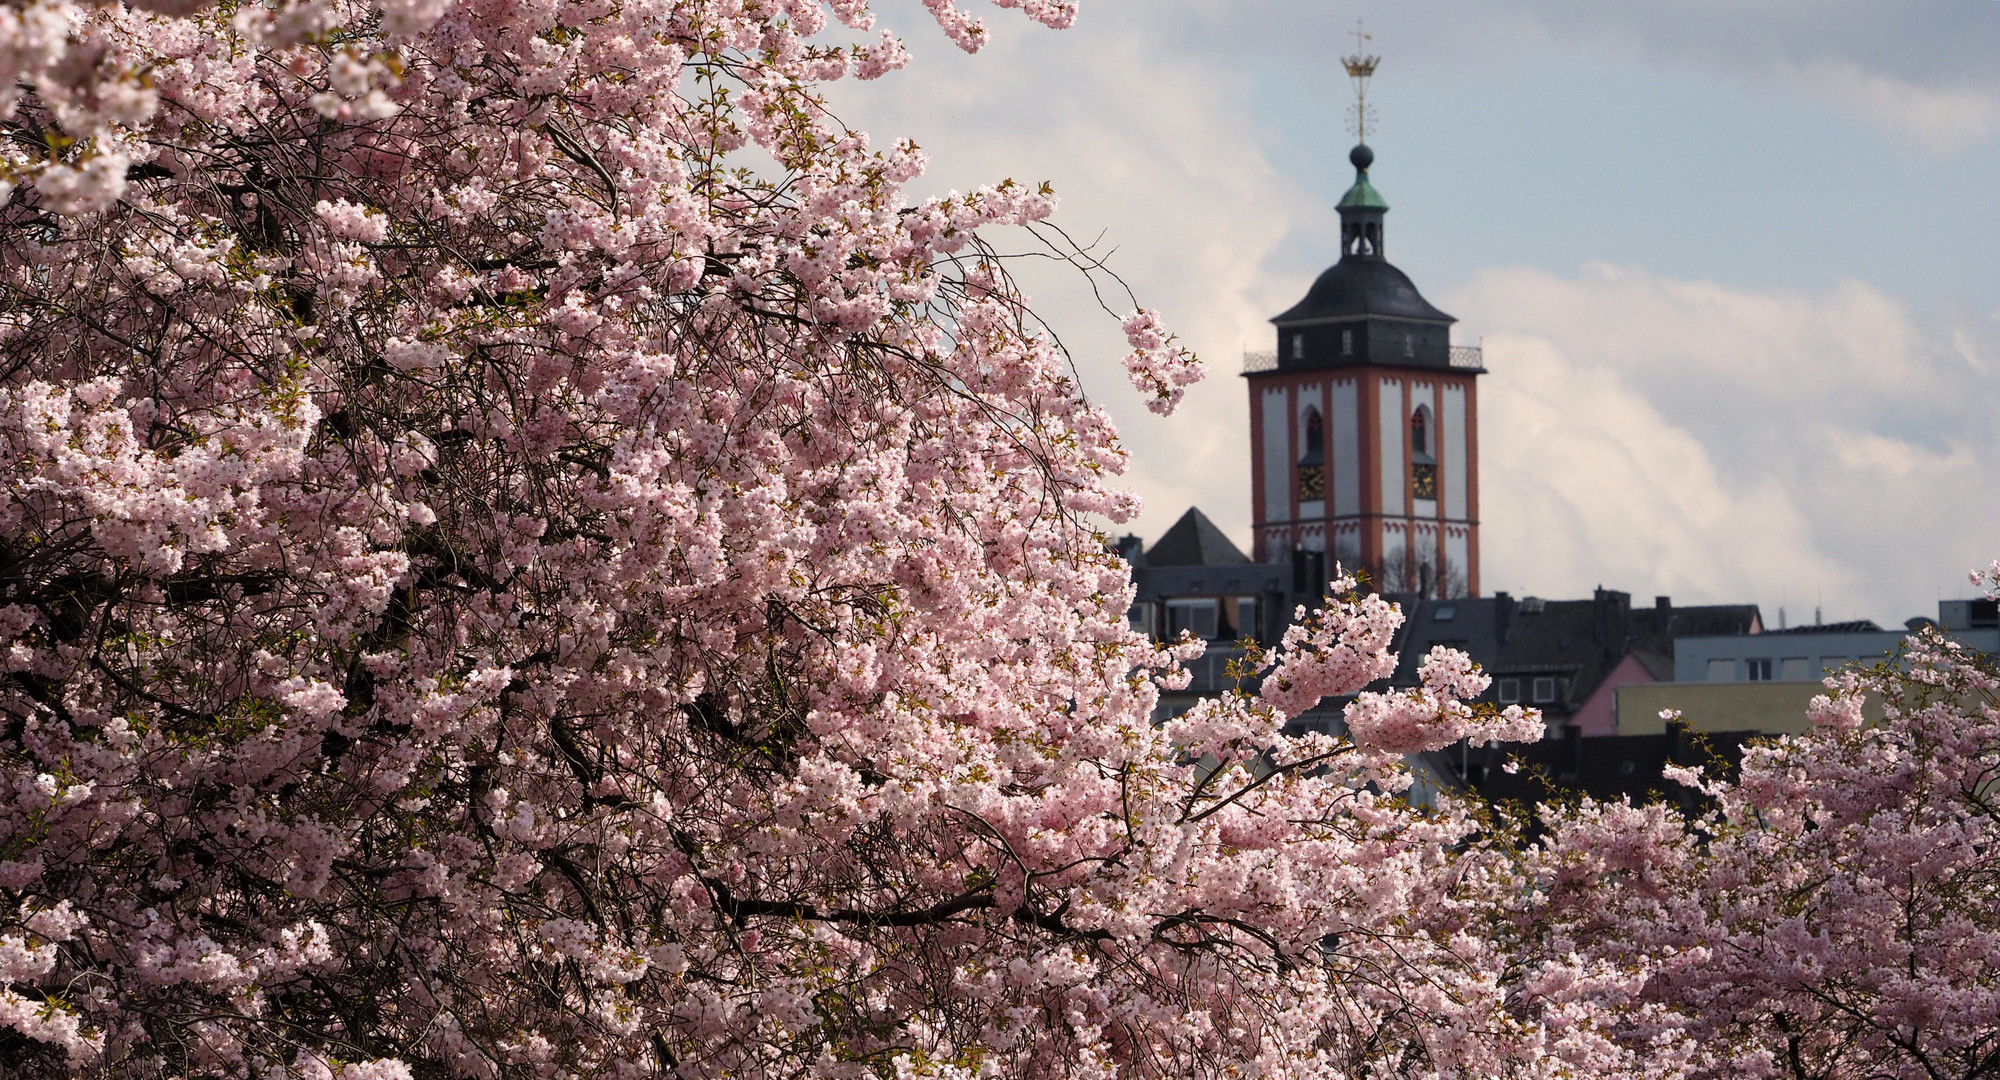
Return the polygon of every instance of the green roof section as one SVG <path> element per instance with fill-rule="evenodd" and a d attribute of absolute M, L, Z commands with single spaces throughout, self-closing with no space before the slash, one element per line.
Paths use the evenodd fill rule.
<path fill-rule="evenodd" d="M 1356 180 L 1337 204 L 1339 209 L 1367 209 L 1388 210 L 1388 204 L 1370 183 L 1365 170 L 1357 170 Z"/>
<path fill-rule="evenodd" d="M 1368 180 L 1368 170 L 1374 159 L 1374 151 L 1364 143 L 1359 143 L 1351 150 L 1349 156 L 1350 163 L 1356 168 L 1356 181 L 1337 204 L 1340 209 L 1387 210 L 1388 206 Z"/>

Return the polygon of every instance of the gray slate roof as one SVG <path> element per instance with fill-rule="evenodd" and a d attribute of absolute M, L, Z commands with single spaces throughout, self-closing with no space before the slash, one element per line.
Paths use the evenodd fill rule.
<path fill-rule="evenodd" d="M 1672 679 L 1675 637 L 1749 634 L 1761 622 L 1756 605 L 1657 606 L 1632 609 L 1628 593 L 1599 589 L 1590 600 L 1528 602 L 1503 595 L 1474 599 L 1401 601 L 1408 620 L 1396 646 L 1402 653 L 1393 685 L 1415 685 L 1418 664 L 1434 643 L 1446 642 L 1462 649 L 1492 675 L 1554 675 L 1564 679 L 1563 699 L 1544 708 L 1554 718 L 1576 711 L 1627 654 L 1635 657 L 1655 679 Z M 1445 609 L 1452 611 L 1449 620 L 1438 619 Z"/>
<path fill-rule="evenodd" d="M 1323 272 L 1299 303 L 1270 320 L 1281 327 L 1304 322 L 1365 316 L 1377 316 L 1445 323 L 1456 321 L 1423 298 L 1409 277 L 1384 259 L 1350 255 Z"/>
<path fill-rule="evenodd" d="M 1146 564 L 1153 567 L 1172 566 L 1228 566 L 1249 564 L 1250 560 L 1227 537 L 1218 527 L 1197 508 L 1191 508 L 1153 545 L 1145 553 Z"/>

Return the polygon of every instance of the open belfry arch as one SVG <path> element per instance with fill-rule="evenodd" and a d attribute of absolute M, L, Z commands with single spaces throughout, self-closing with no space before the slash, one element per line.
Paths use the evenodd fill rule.
<path fill-rule="evenodd" d="M 1452 317 L 1432 306 L 1386 257 L 1383 225 L 1388 206 L 1368 178 L 1375 155 L 1365 140 L 1370 118 L 1365 89 L 1379 59 L 1360 49 L 1344 61 L 1357 89 L 1354 130 L 1361 140 L 1348 155 L 1357 176 L 1338 204 L 1342 225 L 1342 254 L 1295 306 L 1275 318 L 1276 350 L 1247 357 L 1253 468 L 1253 559 L 1262 562 L 1294 562 L 1303 590 L 1340 567 L 1365 570 L 1380 591 L 1448 598 L 1479 594 L 1477 378 L 1484 371 L 1480 349 L 1451 346 Z"/>

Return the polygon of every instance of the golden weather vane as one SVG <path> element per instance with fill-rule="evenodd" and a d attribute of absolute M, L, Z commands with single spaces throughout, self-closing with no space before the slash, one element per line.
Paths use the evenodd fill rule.
<path fill-rule="evenodd" d="M 1356 101 L 1351 108 L 1352 129 L 1359 142 L 1364 143 L 1373 113 L 1366 99 L 1368 84 L 1380 61 L 1379 56 L 1367 54 L 1367 43 L 1372 40 L 1372 35 L 1366 33 L 1359 19 L 1355 29 L 1356 53 L 1343 58 L 1342 62 L 1354 86 Z"/>

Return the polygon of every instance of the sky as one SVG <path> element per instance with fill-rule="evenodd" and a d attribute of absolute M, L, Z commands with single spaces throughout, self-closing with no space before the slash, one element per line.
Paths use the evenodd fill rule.
<path fill-rule="evenodd" d="M 1250 466 L 1242 352 L 1275 345 L 1268 318 L 1294 303 L 1339 250 L 1335 202 L 1353 179 L 1345 56 L 1361 19 L 1382 62 L 1370 88 L 1372 181 L 1389 202 L 1385 250 L 1435 304 L 1459 318 L 1454 341 L 1486 349 L 1480 391 L 1482 586 L 1521 595 L 1576 598 L 1599 586 L 1686 604 L 1757 602 L 1768 624 L 1871 618 L 1888 627 L 1975 592 L 1965 573 L 2000 556 L 2000 3 L 1952 0 L 1083 0 L 1075 27 L 1058 33 L 989 7 L 990 47 L 966 57 L 929 26 L 917 0 L 879 0 L 878 11 L 916 56 L 904 71 L 832 92 L 836 113 L 881 145 L 910 136 L 932 156 L 915 196 L 1012 178 L 1053 183 L 1061 201 L 1055 222 L 1087 244 L 1211 366 L 1174 417 L 1152 417 L 1123 381 L 1119 327 L 1076 271 L 1032 260 L 1019 270 L 1041 314 L 1071 352 L 1086 390 L 1115 416 L 1134 459 L 1126 480 L 1147 502 L 1132 530 L 1152 541 L 1194 504 L 1248 550 Z"/>

